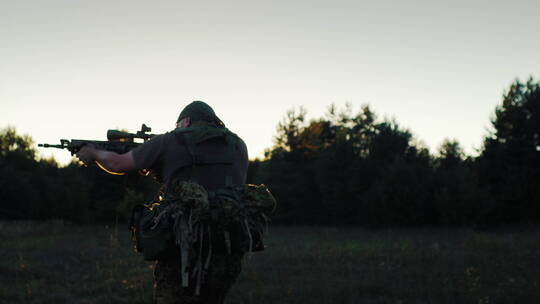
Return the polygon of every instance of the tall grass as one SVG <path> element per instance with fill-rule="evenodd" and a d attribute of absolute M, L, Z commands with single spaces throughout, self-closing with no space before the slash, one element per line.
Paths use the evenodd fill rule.
<path fill-rule="evenodd" d="M 300 227 L 273 227 L 268 234 L 266 252 L 252 254 L 245 262 L 243 272 L 228 298 L 228 303 L 473 303 L 540 303 L 540 235 L 535 231 L 514 231 L 491 233 L 460 229 L 414 230 L 381 230 L 371 231 L 360 229 Z M 132 249 L 129 232 L 122 226 L 76 226 L 58 222 L 0 222 L 0 303 L 152 303 L 152 263 L 143 261 Z"/>

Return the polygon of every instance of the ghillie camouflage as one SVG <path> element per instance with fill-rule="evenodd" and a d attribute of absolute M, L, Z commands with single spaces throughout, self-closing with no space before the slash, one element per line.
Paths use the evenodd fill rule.
<path fill-rule="evenodd" d="M 144 254 L 146 260 L 156 260 L 172 257 L 179 256 L 180 262 L 181 283 L 183 287 L 188 287 L 190 281 L 196 282 L 195 295 L 199 295 L 202 280 L 211 263 L 213 248 L 216 240 L 223 240 L 227 255 L 264 250 L 263 239 L 268 221 L 267 215 L 275 209 L 276 201 L 265 185 L 240 185 L 228 186 L 208 193 L 202 186 L 194 182 L 175 179 L 169 185 L 166 196 L 156 203 L 137 209 L 138 214 L 134 213 L 134 218 L 131 226 L 135 237 L 136 249 Z"/>

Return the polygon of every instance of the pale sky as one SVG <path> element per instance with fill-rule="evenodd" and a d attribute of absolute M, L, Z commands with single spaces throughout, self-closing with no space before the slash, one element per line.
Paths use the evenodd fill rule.
<path fill-rule="evenodd" d="M 469 154 L 480 147 L 495 106 L 500 103 L 503 92 L 517 78 L 540 77 L 540 1 L 239 1 L 184 1 L 46 0 L 14 1 L 0 0 L 0 127 L 15 126 L 19 134 L 29 134 L 38 142 L 56 143 L 62 138 L 105 140 L 106 129 L 125 128 L 136 132 L 143 122 L 152 127 L 155 134 L 171 130 L 181 109 L 192 100 L 202 100 L 212 105 L 225 124 L 246 141 L 251 157 L 262 156 L 264 149 L 271 146 L 277 124 L 292 107 L 306 106 L 310 118 L 320 118 L 332 102 L 342 107 L 348 101 L 357 110 L 367 102 L 380 117 L 394 118 L 434 151 L 445 138 L 456 138 Z M 53 155 L 63 164 L 70 159 L 69 152 L 39 149 L 43 156 Z"/>

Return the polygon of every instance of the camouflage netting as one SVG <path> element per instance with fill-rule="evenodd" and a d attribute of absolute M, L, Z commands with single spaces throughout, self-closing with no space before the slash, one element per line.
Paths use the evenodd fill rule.
<path fill-rule="evenodd" d="M 246 242 L 241 244 L 240 251 L 249 252 L 263 249 L 262 239 L 267 227 L 268 219 L 266 214 L 273 211 L 277 203 L 265 185 L 239 185 L 222 188 L 214 192 L 209 193 L 199 184 L 188 181 L 174 180 L 169 186 L 166 197 L 161 204 L 164 208 L 160 208 L 159 213 L 154 219 L 153 227 L 157 227 L 162 222 L 172 221 L 174 238 L 176 244 L 180 250 L 182 285 L 187 288 L 190 277 L 196 281 L 195 293 L 199 293 L 202 280 L 208 269 L 212 255 L 212 233 L 211 226 L 217 227 L 217 232 L 222 233 L 228 253 L 232 253 L 230 230 L 234 225 L 240 226 Z M 206 237 L 208 241 L 209 247 L 203 253 L 203 244 Z M 256 245 L 254 240 L 258 240 Z"/>

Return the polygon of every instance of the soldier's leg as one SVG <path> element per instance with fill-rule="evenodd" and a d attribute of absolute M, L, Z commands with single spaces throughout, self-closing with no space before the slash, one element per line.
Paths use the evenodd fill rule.
<path fill-rule="evenodd" d="M 223 304 L 225 297 L 235 282 L 241 271 L 242 254 L 234 254 L 230 255 L 226 253 L 220 254 L 213 255 L 210 267 L 208 271 L 201 295 L 205 304 Z"/>
<path fill-rule="evenodd" d="M 182 288 L 180 273 L 180 267 L 179 258 L 163 260 L 157 260 L 154 271 L 154 304 L 199 304 L 203 302 L 200 296 L 194 296 L 192 291 L 186 288 Z"/>

